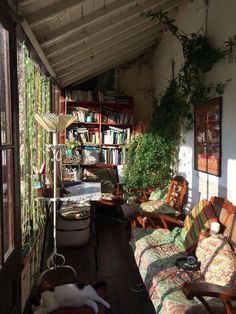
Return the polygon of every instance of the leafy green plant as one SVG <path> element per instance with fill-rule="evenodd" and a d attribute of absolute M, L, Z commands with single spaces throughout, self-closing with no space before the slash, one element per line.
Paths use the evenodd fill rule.
<path fill-rule="evenodd" d="M 169 181 L 173 174 L 173 166 L 176 162 L 175 146 L 170 142 L 166 142 L 163 138 L 158 135 L 154 133 L 150 132 L 143 134 L 136 137 L 132 140 L 128 148 L 127 156 L 127 160 L 124 172 L 124 188 L 127 192 L 133 189 L 147 189 L 151 187 L 157 187 L 155 186 L 165 187 Z"/>
<path fill-rule="evenodd" d="M 230 82 L 230 78 L 223 83 L 213 84 L 206 84 L 204 77 L 204 73 L 212 68 L 213 65 L 223 59 L 232 52 L 233 47 L 236 45 L 236 36 L 227 40 L 225 49 L 219 48 L 214 48 L 211 44 L 209 38 L 205 35 L 198 33 L 185 34 L 184 32 L 180 31 L 174 20 L 169 18 L 165 12 L 159 11 L 156 13 L 150 11 L 143 14 L 150 19 L 158 19 L 160 23 L 164 23 L 169 31 L 179 40 L 182 46 L 184 61 L 182 66 L 176 78 L 172 80 L 160 96 L 159 101 L 155 101 L 153 114 L 152 127 L 167 140 L 172 136 L 176 139 L 176 146 L 180 139 L 181 128 L 185 127 L 186 130 L 191 129 L 193 122 L 193 108 L 203 103 L 209 99 L 209 95 L 213 91 L 218 94 L 222 95 L 226 86 Z"/>
<path fill-rule="evenodd" d="M 69 149 L 74 150 L 78 149 L 81 145 L 81 143 L 77 140 L 74 138 L 69 139 L 71 140 L 66 140 L 66 144 Z"/>
<path fill-rule="evenodd" d="M 175 25 L 175 20 L 169 18 L 165 12 L 160 11 L 156 12 L 149 11 L 143 14 L 150 19 L 158 19 L 160 23 L 164 23 L 169 31 L 179 40 L 182 46 L 184 61 L 176 79 L 179 92 L 186 103 L 186 108 L 189 107 L 201 104 L 209 98 L 210 92 L 214 90 L 217 94 L 222 94 L 230 79 L 223 83 L 219 83 L 215 86 L 214 84 L 206 84 L 204 78 L 203 74 L 211 69 L 213 65 L 223 59 L 232 52 L 233 46 L 235 46 L 236 37 L 230 38 L 225 42 L 226 46 L 226 49 L 218 48 L 214 48 L 211 44 L 209 38 L 205 35 L 198 33 L 184 34 L 186 33 L 180 31 L 177 25 Z M 188 114 L 191 110 L 187 108 Z"/>
<path fill-rule="evenodd" d="M 204 78 L 204 73 L 212 68 L 215 63 L 225 58 L 232 50 L 235 43 L 236 37 L 232 40 L 226 41 L 226 49 L 217 48 L 213 48 L 208 37 L 199 33 L 193 33 L 188 35 L 178 29 L 173 20 L 169 19 L 166 13 L 160 11 L 156 13 L 150 11 L 144 14 L 147 18 L 156 19 L 165 24 L 168 30 L 180 41 L 183 50 L 184 62 L 176 78 L 171 80 L 168 86 L 160 95 L 159 100 L 155 100 L 153 108 L 153 115 L 149 132 L 133 139 L 128 147 L 127 162 L 124 173 L 124 189 L 128 192 L 133 189 L 146 189 L 157 186 L 164 187 L 173 175 L 178 159 L 178 152 L 181 136 L 181 128 L 187 130 L 191 128 L 193 123 L 193 108 L 207 100 L 212 90 L 221 95 L 230 80 L 223 83 L 213 84 L 206 84 Z"/>

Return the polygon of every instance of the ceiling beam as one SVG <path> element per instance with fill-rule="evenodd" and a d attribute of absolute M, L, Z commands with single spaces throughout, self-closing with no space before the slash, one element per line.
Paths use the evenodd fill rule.
<path fill-rule="evenodd" d="M 140 17 L 140 13 L 147 10 L 152 9 L 161 9 L 164 11 L 168 11 L 172 9 L 177 7 L 180 0 L 162 0 L 158 2 L 158 4 L 156 0 L 147 0 L 144 5 L 140 7 L 136 7 L 131 10 L 113 18 L 113 19 L 106 20 L 102 22 L 98 25 L 93 25 L 87 28 L 85 27 L 80 31 L 76 32 L 74 35 L 69 38 L 65 38 L 63 42 L 56 43 L 52 46 L 44 50 L 46 55 L 50 57 L 57 55 L 59 51 L 63 52 L 69 48 L 74 46 L 76 42 L 79 42 L 87 39 L 92 36 L 94 36 L 94 40 L 96 40 L 96 36 L 103 34 L 104 37 L 108 32 L 111 34 L 116 32 L 116 28 L 124 28 L 121 26 L 127 22 L 131 24 L 134 23 L 133 19 L 137 18 L 141 22 L 142 19 L 148 19 L 144 17 Z"/>
<path fill-rule="evenodd" d="M 51 33 L 45 34 L 44 38 L 40 43 L 43 48 L 47 47 L 56 42 L 57 41 L 64 40 L 64 38 L 69 36 L 78 31 L 82 29 L 86 26 L 94 25 L 97 22 L 103 20 L 112 13 L 113 14 L 117 11 L 132 5 L 135 6 L 135 2 L 134 1 L 126 0 L 121 0 L 113 2 L 109 5 L 103 7 L 83 17 L 83 16 L 79 18 L 75 21 L 67 25 L 62 26 L 56 30 L 52 31 Z"/>
<path fill-rule="evenodd" d="M 62 78 L 64 79 L 59 79 L 63 87 L 71 84 L 90 75 L 96 76 L 97 71 L 102 71 L 104 72 L 117 66 L 134 59 L 139 55 L 143 54 L 145 50 L 146 51 L 151 49 L 150 48 L 158 43 L 158 42 L 157 38 L 151 42 L 146 43 L 138 47 L 127 52 L 125 50 L 122 55 L 116 56 L 112 55 L 108 58 L 104 59 L 103 61 L 98 63 L 96 62 L 94 65 L 84 69 L 84 71 L 77 71 L 74 75 L 70 75 L 67 77 Z"/>
<path fill-rule="evenodd" d="M 37 0 L 20 0 L 22 1 L 18 1 L 17 4 L 18 8 L 20 8 L 27 5 L 32 3 L 36 1 Z"/>
<path fill-rule="evenodd" d="M 74 83 L 81 83 L 89 80 L 90 79 L 117 67 L 125 64 L 126 63 L 136 59 L 142 55 L 149 52 L 152 47 L 151 46 L 146 48 L 145 48 L 141 51 L 134 52 L 133 54 L 128 54 L 130 55 L 123 56 L 123 58 L 119 60 L 115 60 L 110 63 L 108 63 L 104 64 L 85 73 L 77 74 L 71 81 L 67 81 L 61 82 L 63 88 Z"/>
<path fill-rule="evenodd" d="M 68 61 L 71 66 L 79 60 L 81 60 L 89 55 L 91 55 L 95 52 L 101 51 L 107 49 L 117 43 L 122 42 L 131 38 L 137 34 L 155 28 L 161 30 L 163 27 L 163 25 L 157 25 L 159 24 L 157 20 L 144 19 L 139 23 L 137 24 L 130 21 L 129 24 L 125 24 L 123 28 L 120 28 L 120 32 L 116 27 L 116 32 L 112 31 L 110 35 L 106 32 L 106 36 L 102 35 L 96 37 L 97 41 L 92 37 L 87 40 L 82 42 L 79 46 L 74 47 L 58 56 L 49 59 L 50 62 L 55 71 L 56 72 L 68 66 Z M 171 19 L 176 12 L 172 9 L 168 15 Z M 140 19 L 136 21 L 140 21 Z"/>
<path fill-rule="evenodd" d="M 88 57 L 94 56 L 95 53 L 98 53 L 106 50 L 114 46 L 115 45 L 122 43 L 125 41 L 130 40 L 135 37 L 138 36 L 142 36 L 143 33 L 147 34 L 151 32 L 160 30 L 162 26 L 157 26 L 156 24 L 150 23 L 144 23 L 142 24 L 137 26 L 131 31 L 115 34 L 115 36 L 110 38 L 104 42 L 101 43 L 100 41 L 96 44 L 94 44 L 91 48 L 91 46 L 84 50 L 82 48 L 82 50 L 78 48 L 77 53 L 73 55 L 69 52 L 68 51 L 67 58 L 64 58 L 64 60 L 60 59 L 62 61 L 58 64 L 54 66 L 54 59 L 52 59 L 52 65 L 55 71 L 56 72 L 57 72 L 64 69 L 68 67 L 68 63 L 71 65 L 77 64 L 79 59 L 81 61 Z"/>
<path fill-rule="evenodd" d="M 55 3 L 52 5 L 44 8 L 33 13 L 28 16 L 27 17 L 28 24 L 29 24 L 31 28 L 38 26 L 43 23 L 48 21 L 58 15 L 62 12 L 68 10 L 70 10 L 86 2 L 88 0 L 62 0 L 62 1 Z"/>
<path fill-rule="evenodd" d="M 44 50 L 48 57 L 52 62 L 53 64 L 56 63 L 62 59 L 67 57 L 69 52 L 69 56 L 73 55 L 85 49 L 93 47 L 97 43 L 101 43 L 105 42 L 109 39 L 114 37 L 127 31 L 132 30 L 137 26 L 145 23 L 149 23 L 153 25 L 157 25 L 159 21 L 151 21 L 146 18 L 137 16 L 136 18 L 130 20 L 126 20 L 121 23 L 117 25 L 113 25 L 113 27 L 108 29 L 101 29 L 100 31 L 94 32 L 85 37 L 84 35 L 78 36 L 76 40 L 70 45 L 65 47 L 65 49 L 55 50 L 53 46 Z"/>
<path fill-rule="evenodd" d="M 37 40 L 28 24 L 26 20 L 22 20 L 21 25 L 23 29 L 31 43 L 36 52 L 40 58 L 45 67 L 51 76 L 57 81 L 56 75 L 49 62 L 47 58 L 41 48 Z"/>
<path fill-rule="evenodd" d="M 75 57 L 80 58 L 80 56 L 86 53 L 90 50 L 100 46 L 109 45 L 109 43 L 114 41 L 118 41 L 120 37 L 128 38 L 132 36 L 133 32 L 140 31 L 144 30 L 150 27 L 156 27 L 157 24 L 152 21 L 142 19 L 140 24 L 133 23 L 129 23 L 129 26 L 126 22 L 125 25 L 114 30 L 106 32 L 106 34 L 102 33 L 92 36 L 81 42 L 76 43 L 74 47 L 65 51 L 58 55 L 53 57 L 48 57 L 53 67 L 59 66 L 64 64 L 69 62 L 68 61 Z"/>
<path fill-rule="evenodd" d="M 135 49 L 151 41 L 152 43 L 156 38 L 157 42 L 160 37 L 160 31 L 155 29 L 150 32 L 145 32 L 137 35 L 132 38 L 128 41 L 124 41 L 120 43 L 115 45 L 115 44 L 108 49 L 95 53 L 92 57 L 88 55 L 84 60 L 81 60 L 73 65 L 72 67 L 70 66 L 62 70 L 57 72 L 57 77 L 60 79 L 65 76 L 67 76 L 77 71 L 81 71 L 82 69 L 86 67 L 90 67 L 93 63 L 98 63 L 108 58 L 112 55 L 113 56 L 118 56 L 124 54 L 124 52 L 132 51 L 132 49 Z"/>

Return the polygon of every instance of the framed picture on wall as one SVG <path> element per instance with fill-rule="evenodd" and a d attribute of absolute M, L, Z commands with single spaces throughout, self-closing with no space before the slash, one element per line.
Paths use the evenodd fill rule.
<path fill-rule="evenodd" d="M 222 113 L 222 100 L 221 96 L 216 98 L 212 99 L 201 105 L 195 107 L 194 114 L 194 140 L 195 144 L 194 157 L 195 170 L 205 172 L 217 176 L 221 176 L 221 135 Z"/>

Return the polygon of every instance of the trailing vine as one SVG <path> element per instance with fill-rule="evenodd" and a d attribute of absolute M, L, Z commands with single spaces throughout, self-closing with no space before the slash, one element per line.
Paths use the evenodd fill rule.
<path fill-rule="evenodd" d="M 227 85 L 232 80 L 228 79 L 224 83 L 212 84 L 206 84 L 204 78 L 204 74 L 211 69 L 213 65 L 223 59 L 232 52 L 233 46 L 236 46 L 236 37 L 230 38 L 225 43 L 225 49 L 219 48 L 213 48 L 208 37 L 199 33 L 194 33 L 188 34 L 181 32 L 176 24 L 174 19 L 170 19 L 165 12 L 159 11 L 155 13 L 150 11 L 143 14 L 150 19 L 158 19 L 160 23 L 164 23 L 166 27 L 180 42 L 182 46 L 184 61 L 182 66 L 176 78 L 171 81 L 166 89 L 160 96 L 159 102 L 156 102 L 154 110 L 154 117 L 152 123 L 152 127 L 156 129 L 157 132 L 162 132 L 162 124 L 159 117 L 164 115 L 173 117 L 172 121 L 168 122 L 168 118 L 165 124 L 165 128 L 169 128 L 169 134 L 173 129 L 173 125 L 175 121 L 177 124 L 174 129 L 179 131 L 175 134 L 180 134 L 181 126 L 185 125 L 186 130 L 192 127 L 193 118 L 192 109 L 196 106 L 205 102 L 209 97 L 212 92 L 221 95 Z M 170 91 L 172 91 L 172 101 L 174 105 L 168 101 Z M 175 86 L 175 92 L 173 89 Z"/>
<path fill-rule="evenodd" d="M 213 48 L 208 37 L 199 33 L 193 33 L 188 35 L 178 29 L 173 20 L 168 17 L 166 13 L 160 11 L 156 13 L 150 11 L 143 14 L 150 19 L 158 19 L 160 23 L 164 23 L 169 31 L 180 41 L 183 51 L 184 62 L 177 76 L 170 81 L 168 86 L 160 95 L 159 100 L 155 100 L 151 125 L 149 132 L 134 139 L 130 144 L 128 150 L 124 184 L 126 191 L 137 188 L 145 189 L 155 186 L 161 186 L 165 185 L 173 174 L 174 167 L 178 161 L 178 151 L 180 144 L 182 129 L 188 130 L 192 128 L 193 122 L 193 107 L 203 103 L 209 98 L 211 91 L 221 95 L 231 79 L 227 80 L 223 83 L 213 84 L 206 84 L 204 77 L 204 73 L 210 70 L 214 64 L 223 59 L 231 53 L 236 41 L 236 37 L 227 40 L 225 49 L 217 48 Z"/>

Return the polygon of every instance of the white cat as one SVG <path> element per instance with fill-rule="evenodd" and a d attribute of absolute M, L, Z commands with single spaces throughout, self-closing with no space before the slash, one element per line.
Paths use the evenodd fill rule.
<path fill-rule="evenodd" d="M 64 285 L 55 287 L 53 291 L 44 291 L 41 295 L 40 304 L 34 311 L 35 314 L 46 314 L 51 312 L 59 308 L 68 307 L 78 307 L 86 305 L 91 306 L 96 314 L 99 310 L 96 302 L 99 302 L 109 309 L 110 305 L 102 298 L 98 295 L 94 288 L 90 285 L 86 285 L 81 288 L 80 289 L 80 285 L 72 284 L 68 284 Z"/>

